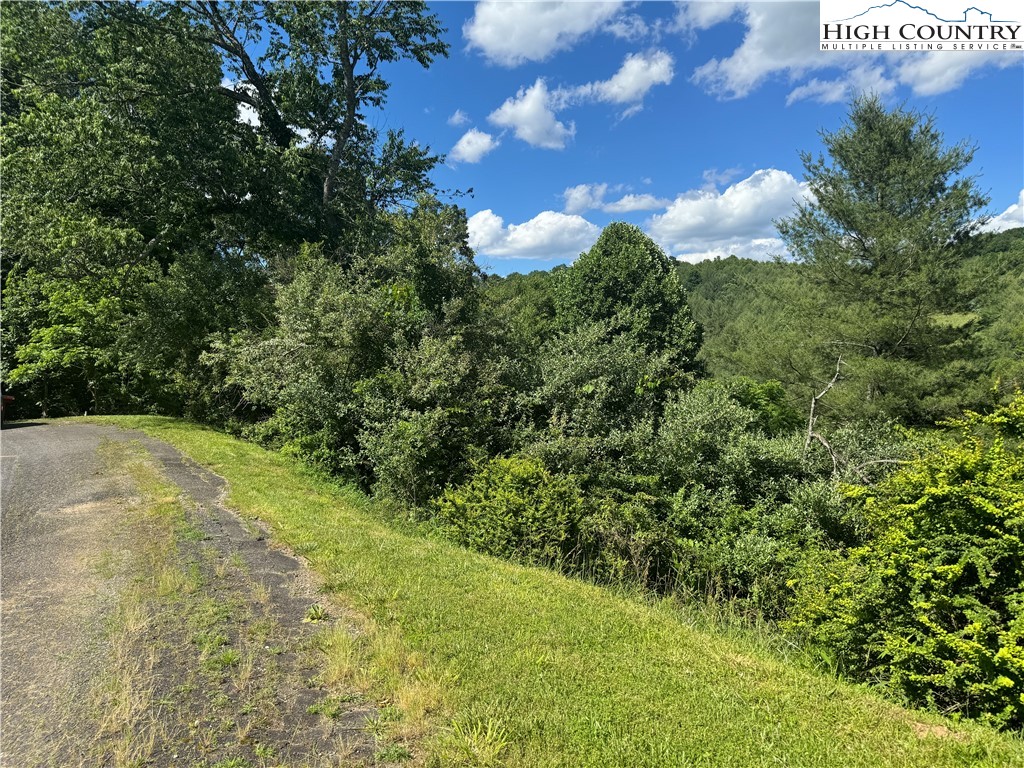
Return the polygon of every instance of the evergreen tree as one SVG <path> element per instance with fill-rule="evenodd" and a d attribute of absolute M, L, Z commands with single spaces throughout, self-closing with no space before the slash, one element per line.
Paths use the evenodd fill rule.
<path fill-rule="evenodd" d="M 877 97 L 865 97 L 854 101 L 846 124 L 838 132 L 821 134 L 829 158 L 802 154 L 810 195 L 793 216 L 776 223 L 791 253 L 811 267 L 811 277 L 825 292 L 837 315 L 856 322 L 831 323 L 827 317 L 804 318 L 815 326 L 819 353 L 835 362 L 842 357 L 841 375 L 847 382 L 844 393 L 863 415 L 895 416 L 924 423 L 949 412 L 955 404 L 947 397 L 965 371 L 957 367 L 974 327 L 963 315 L 970 298 L 959 288 L 956 269 L 969 252 L 972 237 L 982 222 L 978 212 L 988 202 L 966 172 L 975 151 L 965 143 L 947 146 L 932 117 L 902 109 L 886 110 Z"/>

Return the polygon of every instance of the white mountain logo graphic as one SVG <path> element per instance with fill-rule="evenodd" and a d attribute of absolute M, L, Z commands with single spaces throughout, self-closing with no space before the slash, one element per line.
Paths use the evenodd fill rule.
<path fill-rule="evenodd" d="M 893 2 L 872 6 L 861 12 L 851 17 L 838 20 L 844 22 L 853 20 L 874 12 L 884 13 L 886 9 L 919 11 L 940 22 L 946 23 L 961 24 L 970 22 L 979 23 L 1016 23 L 1012 20 L 992 19 L 992 13 L 973 6 L 964 9 L 962 18 L 954 19 L 945 19 L 925 8 L 909 3 L 904 0 L 893 0 Z"/>

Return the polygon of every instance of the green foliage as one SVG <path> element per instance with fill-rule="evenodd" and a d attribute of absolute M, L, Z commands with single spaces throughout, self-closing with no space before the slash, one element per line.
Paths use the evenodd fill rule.
<path fill-rule="evenodd" d="M 217 235 L 239 230 L 246 207 L 245 134 L 232 105 L 219 94 L 220 60 L 210 47 L 178 26 L 155 28 L 145 23 L 145 12 L 137 7 L 47 5 L 26 3 L 6 9 L 0 22 L 5 100 L 2 156 L 5 185 L 4 334 L 6 375 L 19 386 L 20 402 L 37 402 L 40 411 L 65 412 L 165 406 L 179 411 L 173 379 L 195 365 L 198 347 L 209 332 L 251 322 L 244 311 L 264 287 L 258 271 L 243 279 L 221 275 L 240 266 Z M 181 253 L 188 253 L 203 282 L 214 272 L 232 288 L 218 308 L 193 300 L 180 335 L 153 360 L 148 345 L 130 342 L 131 328 L 164 322 L 150 300 L 155 281 L 169 287 L 181 276 L 185 261 L 172 273 Z M 226 306 L 236 310 L 230 321 L 223 316 Z"/>
<path fill-rule="evenodd" d="M 487 423 L 474 397 L 477 384 L 473 362 L 459 338 L 440 339 L 426 335 L 416 347 L 397 357 L 394 369 L 357 385 L 365 425 L 359 435 L 360 448 L 373 471 L 376 489 L 389 496 L 421 507 L 451 482 L 459 482 L 469 469 L 475 433 Z"/>
<path fill-rule="evenodd" d="M 1015 390 L 1024 389 L 1024 229 L 1020 228 L 993 235 L 983 235 L 978 238 L 976 253 L 963 267 L 960 278 L 964 285 L 970 286 L 976 298 L 971 307 L 973 313 L 968 317 L 976 322 L 978 328 L 976 348 L 972 352 L 985 364 L 985 377 L 979 377 L 979 386 L 994 387 L 999 393 L 1012 394 Z"/>
<path fill-rule="evenodd" d="M 756 414 L 757 426 L 768 435 L 778 435 L 790 432 L 802 424 L 802 415 L 788 401 L 784 387 L 777 381 L 758 381 L 749 377 L 741 376 L 728 379 L 725 383 L 731 397 L 741 405 L 751 410 Z"/>
<path fill-rule="evenodd" d="M 796 215 L 777 222 L 779 233 L 793 254 L 810 267 L 810 275 L 823 290 L 829 303 L 840 309 L 841 324 L 804 316 L 802 322 L 818 325 L 819 354 L 846 361 L 844 388 L 852 391 L 861 415 L 879 415 L 926 423 L 950 412 L 950 396 L 965 371 L 947 368 L 959 355 L 973 328 L 971 322 L 948 322 L 948 314 L 965 310 L 969 303 L 957 282 L 957 269 L 968 254 L 986 198 L 977 190 L 973 179 L 963 175 L 974 154 L 966 143 L 947 147 L 932 118 L 902 109 L 887 111 L 877 97 L 855 99 L 846 126 L 821 136 L 830 159 L 802 154 L 812 199 L 799 205 Z"/>
<path fill-rule="evenodd" d="M 671 494 L 671 510 L 667 518 L 673 539 L 672 554 L 678 587 L 692 594 L 742 600 L 766 615 L 783 615 L 788 597 L 785 581 L 805 548 L 829 545 L 830 533 L 842 526 L 829 525 L 836 516 L 836 502 L 827 483 L 822 483 L 811 469 L 800 440 L 792 436 L 768 437 L 759 426 L 759 413 L 743 405 L 724 386 L 706 381 L 690 392 L 677 396 L 665 410 L 664 420 L 649 453 L 648 463 L 658 469 L 667 495 Z"/>
<path fill-rule="evenodd" d="M 183 3 L 14 5 L 0 19 L 3 94 L 4 376 L 18 385 L 19 403 L 38 402 L 39 411 L 154 409 L 225 420 L 254 416 L 238 387 L 224 381 L 223 351 L 272 323 L 268 277 L 287 278 L 290 261 L 303 242 L 319 243 L 332 260 L 346 263 L 413 246 L 426 229 L 465 229 L 465 218 L 438 204 L 417 204 L 438 158 L 396 130 L 382 137 L 366 123 L 362 110 L 384 104 L 388 88 L 382 68 L 404 60 L 425 66 L 447 51 L 437 19 L 420 3 L 278 3 L 263 9 L 248 4 Z M 424 304 L 435 312 L 476 270 L 440 270 L 457 284 L 438 284 L 429 264 L 406 253 Z M 239 105 L 259 116 L 259 121 L 239 120 Z M 461 260 L 471 261 L 463 238 Z"/>
<path fill-rule="evenodd" d="M 868 531 L 867 542 L 804 575 L 791 627 L 834 650 L 846 667 L 858 675 L 882 678 L 911 701 L 1016 728 L 1024 723 L 1024 520 L 1024 453 L 1021 449 L 1024 397 L 1019 394 L 1013 403 L 986 416 L 971 416 L 952 425 L 959 437 L 937 451 L 925 455 L 875 487 L 851 487 L 846 493 L 864 518 Z"/>
<path fill-rule="evenodd" d="M 561 433 L 591 436 L 605 436 L 616 429 L 625 429 L 656 414 L 668 393 L 690 381 L 673 363 L 674 352 L 651 353 L 633 331 L 631 312 L 622 312 L 611 319 L 591 322 L 560 334 L 546 344 L 539 357 L 541 382 L 531 397 L 548 416 L 549 426 Z"/>
<path fill-rule="evenodd" d="M 682 373 L 697 371 L 694 360 L 700 344 L 700 331 L 692 321 L 685 299 L 685 293 L 671 261 L 657 245 L 636 226 L 614 222 L 606 227 L 593 247 L 562 273 L 556 288 L 558 314 L 564 326 L 570 328 L 597 322 L 611 322 L 613 332 L 621 327 L 630 329 L 639 343 L 652 353 L 671 352 L 671 361 Z"/>
<path fill-rule="evenodd" d="M 453 540 L 482 552 L 524 561 L 567 567 L 580 559 L 579 525 L 584 513 L 584 502 L 577 482 L 573 477 L 551 474 L 537 459 L 515 456 L 494 459 L 486 464 L 462 487 L 447 490 L 433 504 L 435 518 L 446 535 Z"/>
<path fill-rule="evenodd" d="M 488 428 L 486 383 L 473 347 L 478 342 L 466 325 L 476 319 L 476 269 L 466 247 L 465 213 L 425 197 L 411 212 L 391 215 L 394 230 L 402 235 L 376 258 L 359 258 L 345 267 L 324 256 L 321 247 L 307 247 L 290 266 L 289 281 L 279 289 L 276 305 L 278 321 L 271 333 L 238 337 L 209 357 L 210 363 L 223 359 L 231 370 L 229 382 L 240 387 L 247 402 L 269 416 L 247 429 L 250 434 L 403 501 L 422 506 L 450 482 L 460 480 L 474 455 L 475 442 L 486 439 Z"/>

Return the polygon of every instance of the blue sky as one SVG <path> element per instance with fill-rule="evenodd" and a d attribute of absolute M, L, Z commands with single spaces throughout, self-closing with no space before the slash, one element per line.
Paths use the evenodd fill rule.
<path fill-rule="evenodd" d="M 451 56 L 424 70 L 409 62 L 391 66 L 384 74 L 394 83 L 386 108 L 371 120 L 378 128 L 399 128 L 449 159 L 433 176 L 441 188 L 474 191 L 460 200 L 470 217 L 470 237 L 480 265 L 493 273 L 523 272 L 569 262 L 591 245 L 603 225 L 620 219 L 640 225 L 672 256 L 692 261 L 731 253 L 762 259 L 784 252 L 770 221 L 789 212 L 804 190 L 799 151 L 820 149 L 819 129 L 834 130 L 842 123 L 851 96 L 865 90 L 881 94 L 887 103 L 933 113 L 948 143 L 966 140 L 979 146 L 971 171 L 989 194 L 993 229 L 1024 225 L 1024 54 L 984 52 L 820 53 L 817 2 L 485 2 L 432 3 L 431 9 L 448 29 Z M 961 0 L 933 0 L 928 6 L 954 5 Z"/>

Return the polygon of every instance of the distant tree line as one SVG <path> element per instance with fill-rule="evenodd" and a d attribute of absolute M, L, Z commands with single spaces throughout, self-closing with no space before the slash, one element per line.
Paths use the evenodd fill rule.
<path fill-rule="evenodd" d="M 777 227 L 794 261 L 759 263 L 733 258 L 693 265 L 675 263 L 637 227 L 614 223 L 571 266 L 500 279 L 480 273 L 468 244 L 466 213 L 430 180 L 439 158 L 398 130 L 381 135 L 366 117 L 388 101 L 387 65 L 404 60 L 426 67 L 449 50 L 438 22 L 422 3 L 11 3 L 2 10 L 3 375 L 23 416 L 126 412 L 174 414 L 208 422 L 297 457 L 365 490 L 395 500 L 414 518 L 467 547 L 605 582 L 626 582 L 770 619 L 853 677 L 880 682 L 907 701 L 1013 728 L 1024 726 L 1024 233 L 979 234 L 984 198 L 969 175 L 972 147 L 946 144 L 930 117 L 859 98 L 839 131 L 823 134 L 825 155 L 803 157 L 811 196 Z"/>

